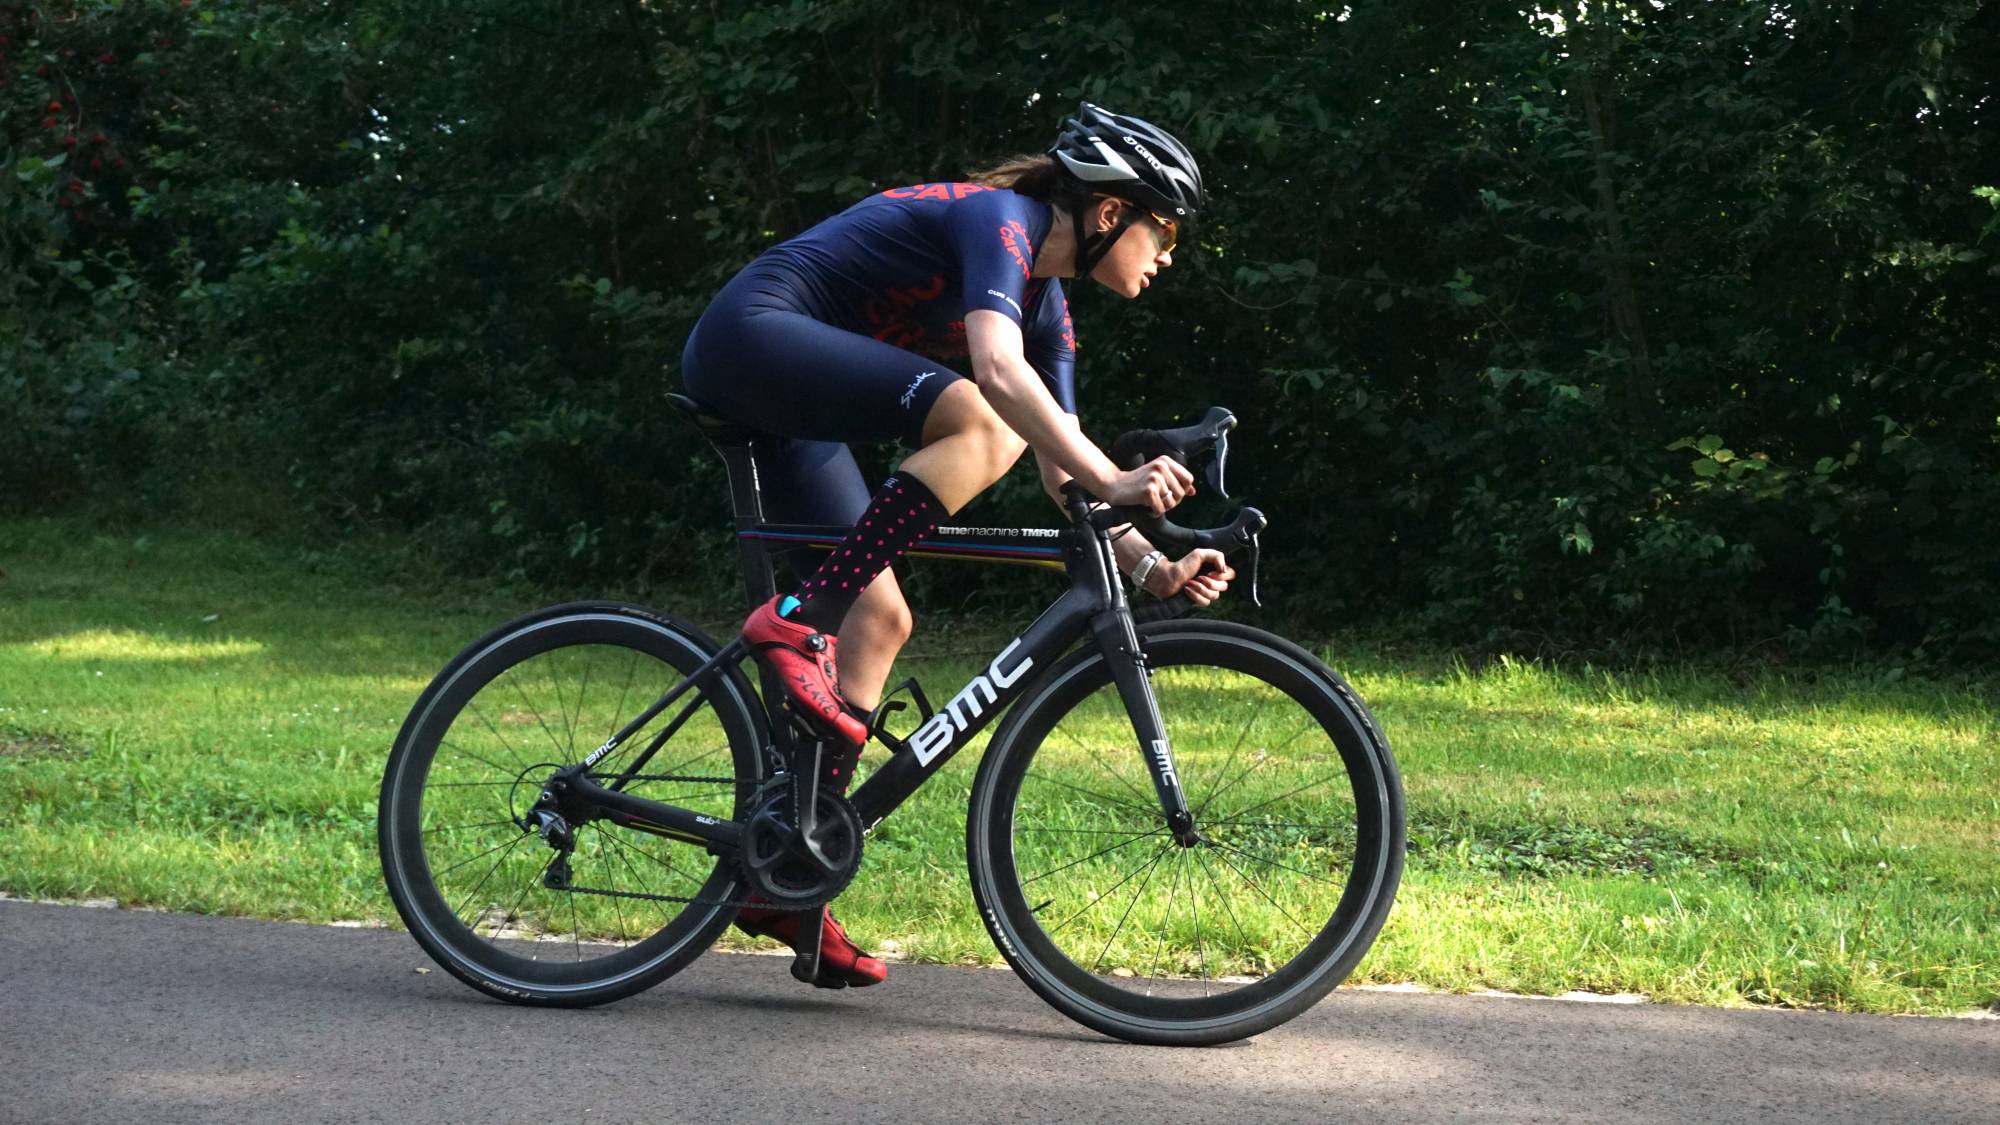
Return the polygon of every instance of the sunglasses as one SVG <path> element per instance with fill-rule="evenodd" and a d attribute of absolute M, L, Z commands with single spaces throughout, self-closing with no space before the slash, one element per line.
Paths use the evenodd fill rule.
<path fill-rule="evenodd" d="M 1169 253 L 1175 249 L 1178 243 L 1178 224 L 1176 220 L 1161 215 L 1148 209 L 1139 209 L 1151 219 L 1158 229 L 1155 235 L 1156 253 Z M 1126 200 L 1118 199 L 1121 204 L 1135 208 L 1139 206 Z M 1098 199 L 1116 199 L 1117 197 L 1100 194 L 1094 197 Z"/>

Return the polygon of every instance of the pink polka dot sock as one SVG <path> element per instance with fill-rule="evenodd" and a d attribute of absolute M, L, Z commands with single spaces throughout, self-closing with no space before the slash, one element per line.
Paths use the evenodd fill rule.
<path fill-rule="evenodd" d="M 823 632 L 834 632 L 863 590 L 876 576 L 949 515 L 928 486 L 911 474 L 901 473 L 889 476 L 849 535 L 795 593 L 801 604 L 785 616 Z"/>

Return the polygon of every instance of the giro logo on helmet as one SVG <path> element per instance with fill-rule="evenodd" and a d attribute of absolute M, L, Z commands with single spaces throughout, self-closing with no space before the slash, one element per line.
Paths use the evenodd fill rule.
<path fill-rule="evenodd" d="M 1162 175 L 1171 177 L 1171 173 L 1149 149 L 1134 137 L 1129 135 L 1123 135 L 1122 139 L 1129 145 L 1156 171 Z"/>

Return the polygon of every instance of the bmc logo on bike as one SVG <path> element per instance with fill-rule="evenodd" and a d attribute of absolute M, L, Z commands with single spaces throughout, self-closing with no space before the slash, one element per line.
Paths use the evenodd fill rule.
<path fill-rule="evenodd" d="M 1022 642 L 1017 638 L 992 660 L 986 673 L 976 676 L 947 705 L 943 711 L 933 715 L 911 738 L 910 745 L 920 765 L 927 766 L 949 746 L 955 733 L 963 731 L 997 701 L 998 691 L 1013 687 L 1034 664 L 1033 658 L 1025 658 L 1010 670 L 1002 666 Z"/>
<path fill-rule="evenodd" d="M 1167 742 L 1163 740 L 1153 740 L 1150 745 L 1154 757 L 1164 782 L 1172 788 L 1178 788 L 1179 784 L 1170 756 Z"/>

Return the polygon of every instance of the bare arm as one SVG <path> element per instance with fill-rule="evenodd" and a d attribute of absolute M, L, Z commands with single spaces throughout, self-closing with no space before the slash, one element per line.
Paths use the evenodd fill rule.
<path fill-rule="evenodd" d="M 1081 432 L 1074 417 L 1063 411 L 1025 357 L 1021 327 L 1000 313 L 982 309 L 969 311 L 965 321 L 973 378 L 993 410 L 1035 450 L 1042 465 L 1054 464 L 1068 478 L 1078 479 L 1093 493 L 1101 496 L 1120 473 L 1114 463 Z"/>

